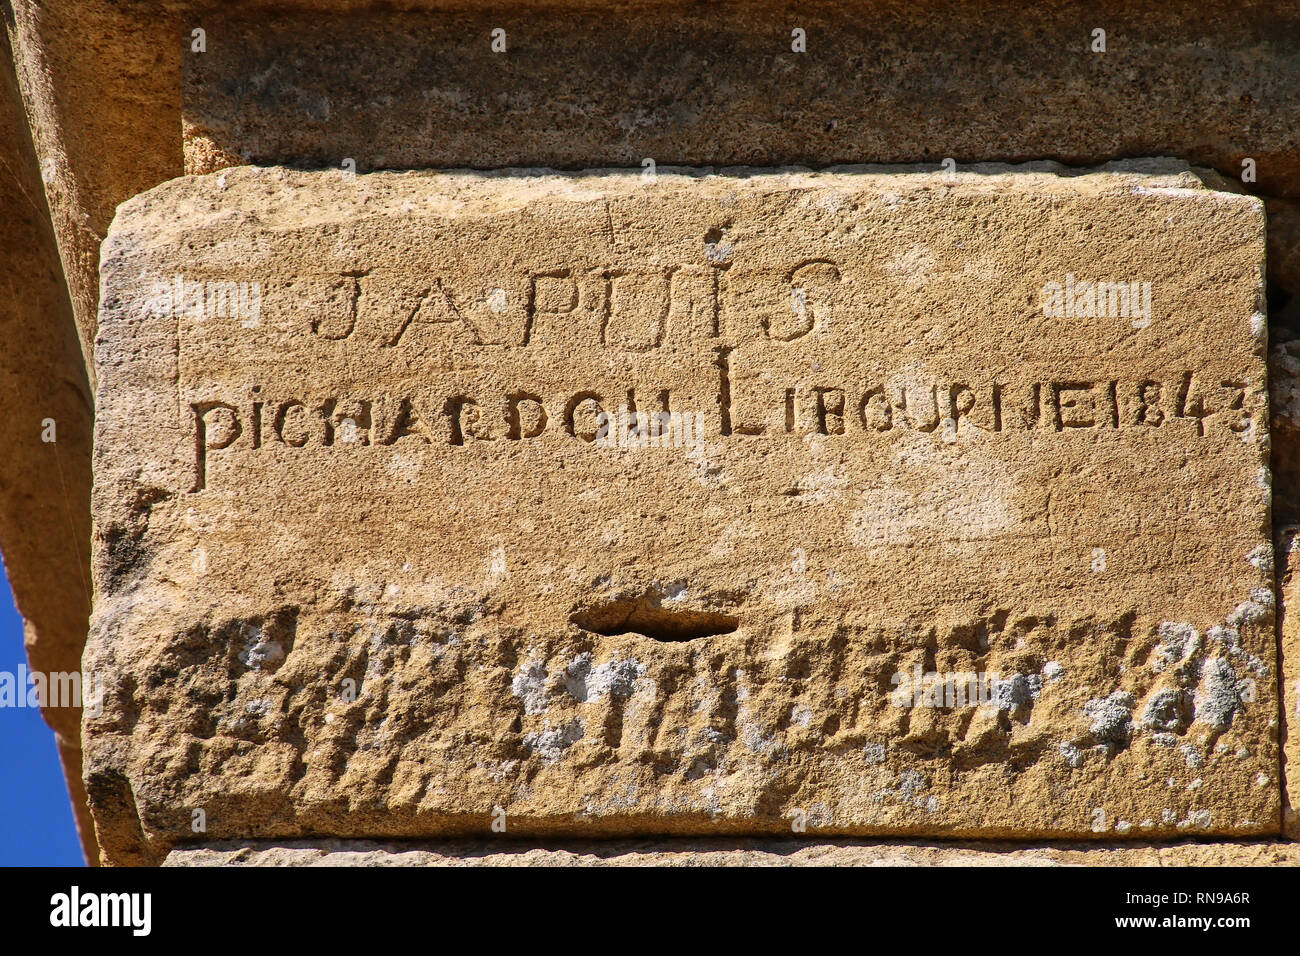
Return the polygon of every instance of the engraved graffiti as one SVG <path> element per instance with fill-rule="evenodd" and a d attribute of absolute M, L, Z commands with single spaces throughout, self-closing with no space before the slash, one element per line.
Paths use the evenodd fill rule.
<path fill-rule="evenodd" d="M 950 440 L 971 433 L 1008 437 L 1033 434 L 1062 436 L 1104 432 L 1158 434 L 1179 426 L 1187 436 L 1205 436 L 1215 429 L 1238 435 L 1254 427 L 1251 408 L 1259 398 L 1244 381 L 1204 379 L 1189 371 L 1158 379 L 1089 381 L 1070 377 L 1051 381 L 978 383 L 907 380 L 857 384 L 815 381 L 768 389 L 767 396 L 746 395 L 747 418 L 736 414 L 726 352 L 719 352 L 714 435 L 739 440 L 819 435 L 846 440 L 884 440 L 909 431 Z M 209 457 L 216 452 L 342 447 L 377 448 L 401 443 L 462 448 L 493 443 L 556 440 L 602 446 L 611 421 L 666 420 L 685 411 L 695 420 L 705 409 L 680 409 L 670 388 L 627 387 L 619 390 L 588 388 L 547 395 L 526 386 L 504 391 L 438 393 L 435 388 L 419 395 L 272 397 L 258 385 L 246 399 L 211 398 L 191 403 L 195 457 L 194 492 L 207 488 Z"/>

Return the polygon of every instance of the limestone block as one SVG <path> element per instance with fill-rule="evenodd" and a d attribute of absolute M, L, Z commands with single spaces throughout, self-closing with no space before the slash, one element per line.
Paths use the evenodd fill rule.
<path fill-rule="evenodd" d="M 1051 158 L 1081 166 L 1125 156 L 1172 155 L 1240 178 L 1243 158 L 1255 160 L 1256 188 L 1268 196 L 1300 196 L 1300 10 L 1285 0 L 1263 0 L 1246 8 L 1229 0 L 1206 0 L 1195 5 L 1122 0 L 1104 5 L 876 0 L 868 10 L 827 0 L 806 0 L 795 8 L 768 0 L 705 6 L 673 0 L 569 0 L 560 8 L 543 0 L 467 4 L 438 0 L 406 0 L 400 6 L 338 0 L 265 1 L 185 11 L 181 23 L 206 29 L 205 51 L 180 60 L 186 172 L 206 172 L 221 164 L 310 164 L 336 169 L 350 156 L 360 170 L 458 166 L 637 166 L 647 157 L 662 165 L 882 162 L 972 162 Z"/>
<path fill-rule="evenodd" d="M 165 859 L 164 866 L 381 866 L 416 867 L 439 866 L 655 866 L 659 867 L 720 866 L 806 866 L 913 867 L 917 866 L 1004 867 L 1045 866 L 1300 866 L 1300 844 L 1284 842 L 1150 843 L 1071 843 L 1040 845 L 1009 843 L 946 843 L 795 840 L 791 838 L 755 838 L 740 840 L 674 838 L 589 841 L 553 841 L 543 845 L 483 839 L 473 840 L 383 844 L 369 841 L 323 840 L 270 843 L 196 845 L 174 849 Z"/>
<path fill-rule="evenodd" d="M 25 623 L 24 634 L 29 668 L 47 678 L 78 672 L 90 613 L 90 513 L 92 404 L 82 356 L 42 186 L 41 170 L 35 155 L 14 73 L 7 34 L 0 30 L 0 210 L 0 265 L 6 280 L 0 302 L 0 398 L 6 411 L 0 418 L 0 535 L 5 575 Z M 79 701 L 46 697 L 43 716 L 55 731 L 81 838 L 89 859 L 97 858 L 91 821 L 82 788 Z M 16 661 L 7 660 L 0 668 L 12 674 Z"/>
<path fill-rule="evenodd" d="M 1138 161 L 1079 175 L 1053 167 L 984 167 L 954 176 L 894 168 L 367 174 L 243 168 L 168 182 L 123 204 L 103 248 L 93 508 L 96 604 L 85 666 L 107 677 L 103 714 L 84 723 L 88 789 L 109 860 L 156 860 L 177 841 L 331 836 L 376 838 L 489 833 L 569 835 L 771 833 L 1160 838 L 1276 833 L 1280 811 L 1263 301 L 1264 217 L 1259 199 L 1208 189 L 1186 166 Z"/>
<path fill-rule="evenodd" d="M 1279 658 L 1282 669 L 1280 684 L 1281 706 L 1283 789 L 1283 831 L 1292 839 L 1300 838 L 1300 818 L 1295 809 L 1295 800 L 1300 791 L 1300 611 L 1297 590 L 1300 586 L 1300 578 L 1295 574 L 1300 551 L 1297 538 L 1298 526 L 1287 525 L 1278 528 L 1276 534 L 1277 568 L 1278 572 L 1277 591 L 1279 606 Z"/>

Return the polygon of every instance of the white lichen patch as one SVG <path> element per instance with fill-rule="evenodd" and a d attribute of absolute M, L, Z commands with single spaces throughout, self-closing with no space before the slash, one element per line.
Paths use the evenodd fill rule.
<path fill-rule="evenodd" d="M 1273 550 L 1271 544 L 1263 544 L 1250 551 L 1246 556 L 1247 562 L 1262 572 L 1267 573 L 1271 572 L 1274 561 Z"/>
<path fill-rule="evenodd" d="M 1197 747 L 1194 744 L 1188 743 L 1179 748 L 1179 752 L 1183 755 L 1186 766 L 1191 769 L 1198 769 L 1204 766 L 1205 758 Z"/>
<path fill-rule="evenodd" d="M 1265 620 L 1269 617 L 1274 605 L 1273 593 L 1265 588 L 1258 588 L 1251 591 L 1250 600 L 1240 603 L 1229 616 L 1227 623 L 1235 628 Z"/>
<path fill-rule="evenodd" d="M 538 756 L 546 763 L 552 763 L 561 758 L 572 745 L 583 738 L 586 729 L 582 718 L 574 718 L 559 727 L 552 727 L 548 721 L 541 731 L 526 734 L 523 739 L 523 745 L 530 754 Z"/>
<path fill-rule="evenodd" d="M 796 704 L 791 708 L 790 719 L 791 724 L 804 728 L 808 728 L 811 725 L 814 715 L 813 711 L 805 705 L 800 704 Z"/>
<path fill-rule="evenodd" d="M 1202 668 L 1202 679 L 1195 693 L 1195 711 L 1196 719 L 1218 730 L 1226 729 L 1232 722 L 1236 714 L 1245 707 L 1237 677 L 1231 665 L 1226 659 L 1217 657 L 1205 662 Z"/>
<path fill-rule="evenodd" d="M 576 657 L 564 670 L 564 687 L 569 695 L 582 702 L 594 702 L 608 696 L 623 699 L 630 697 L 636 688 L 637 681 L 645 677 L 646 671 L 645 665 L 633 658 L 621 659 L 617 657 L 594 667 L 592 666 L 593 654 L 585 652 Z"/>
<path fill-rule="evenodd" d="M 243 629 L 244 645 L 239 654 L 240 663 L 256 671 L 272 668 L 285 660 L 285 652 L 280 643 L 267 637 L 263 625 L 245 625 Z"/>
<path fill-rule="evenodd" d="M 1065 762 L 1072 768 L 1077 768 L 1082 765 L 1083 757 L 1082 752 L 1079 747 L 1072 743 L 1068 742 L 1062 742 L 1058 744 L 1058 750 Z"/>
<path fill-rule="evenodd" d="M 1117 743 L 1127 740 L 1131 733 L 1132 725 L 1132 711 L 1136 703 L 1134 696 L 1126 691 L 1116 691 L 1104 698 L 1094 698 L 1085 703 L 1084 712 L 1092 721 L 1089 731 L 1098 741 Z"/>
<path fill-rule="evenodd" d="M 940 811 L 941 804 L 937 797 L 927 793 L 930 784 L 924 775 L 919 770 L 910 769 L 900 772 L 895 787 L 878 789 L 871 797 L 876 803 L 897 802 L 933 813 Z"/>
<path fill-rule="evenodd" d="M 1210 828 L 1212 823 L 1212 812 L 1208 809 L 1201 809 L 1197 810 L 1189 811 L 1188 816 L 1177 823 L 1178 829 L 1187 829 L 1191 828 L 1204 829 Z"/>
<path fill-rule="evenodd" d="M 1201 648 L 1201 640 L 1198 630 L 1188 623 L 1164 621 L 1157 627 L 1157 636 L 1159 641 L 1151 668 L 1158 673 L 1182 663 L 1187 660 Z"/>
<path fill-rule="evenodd" d="M 540 714 L 546 712 L 546 688 L 548 673 L 545 663 L 538 659 L 531 659 L 515 674 L 511 687 L 512 693 L 523 701 L 526 715 Z"/>

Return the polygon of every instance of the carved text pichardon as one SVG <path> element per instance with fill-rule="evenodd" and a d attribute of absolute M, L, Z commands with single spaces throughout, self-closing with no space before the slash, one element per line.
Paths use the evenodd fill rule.
<path fill-rule="evenodd" d="M 610 437 L 611 428 L 642 429 L 685 419 L 693 423 L 695 440 L 776 440 L 813 434 L 850 441 L 885 441 L 904 432 L 926 433 L 943 442 L 970 435 L 1061 435 L 1119 431 L 1156 435 L 1178 428 L 1183 436 L 1202 437 L 1213 431 L 1248 433 L 1260 396 L 1244 381 L 1211 379 L 1186 370 L 1162 378 L 1086 380 L 1065 376 L 1047 381 L 915 381 L 904 377 L 878 382 L 838 382 L 828 378 L 759 388 L 741 395 L 728 367 L 726 352 L 719 352 L 714 370 L 718 382 L 707 407 L 678 407 L 671 389 L 640 384 L 617 389 L 579 388 L 543 394 L 533 388 L 439 391 L 434 385 L 419 393 L 399 395 L 281 394 L 257 384 L 244 396 L 216 395 L 191 403 L 195 451 L 194 492 L 206 488 L 208 456 L 214 452 L 253 454 L 269 446 L 286 449 L 442 446 L 468 453 L 500 443 L 557 439 L 595 448 L 652 447 L 670 450 L 691 443 L 669 440 L 636 443 Z"/>

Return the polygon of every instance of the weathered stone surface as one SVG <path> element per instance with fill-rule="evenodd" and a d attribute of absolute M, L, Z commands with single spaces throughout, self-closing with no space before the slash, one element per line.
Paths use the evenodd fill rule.
<path fill-rule="evenodd" d="M 1260 194 L 1300 197 L 1300 32 L 1293 4 L 1278 0 L 1242 5 L 1222 0 L 1187 6 L 1142 0 L 1111 2 L 1103 13 L 1080 1 L 1030 7 L 1004 0 L 960 7 L 937 0 L 874 2 L 869 16 L 829 1 L 802 4 L 796 14 L 778 3 L 695 5 L 654 0 L 639 2 L 521 0 L 497 6 L 442 0 L 255 0 L 223 6 L 177 0 L 16 0 L 5 8 L 40 154 L 55 164 L 50 203 L 84 345 L 93 341 L 97 296 L 97 248 L 117 203 L 183 171 L 197 173 L 234 163 L 337 165 L 352 156 L 360 168 L 550 164 L 565 167 L 636 164 L 648 156 L 661 164 L 1008 161 L 1045 157 L 1082 165 L 1137 155 L 1175 155 L 1238 177 L 1243 158 L 1256 159 Z M 492 53 L 491 30 L 507 29 L 507 54 Z M 1107 30 L 1107 52 L 1092 52 L 1094 29 Z M 791 50 L 794 28 L 806 31 L 807 53 Z M 204 52 L 193 51 L 193 30 L 205 30 Z"/>
<path fill-rule="evenodd" d="M 217 7 L 180 0 L 16 0 L 3 8 L 40 161 L 53 173 L 45 188 L 86 358 L 96 329 L 99 243 L 119 202 L 183 171 L 201 171 L 244 162 L 338 164 L 351 156 L 360 168 L 554 163 L 569 168 L 606 164 L 779 162 L 1009 160 L 1051 156 L 1077 164 L 1158 152 L 1179 155 L 1237 177 L 1244 158 L 1258 162 L 1258 181 L 1245 187 L 1268 197 L 1270 316 L 1276 332 L 1300 331 L 1295 264 L 1300 167 L 1297 10 L 1281 0 L 1242 5 L 1218 0 L 1194 7 L 1142 0 L 1093 5 L 873 3 L 868 13 L 818 1 L 793 10 L 775 3 L 690 5 L 680 3 L 528 0 L 469 8 L 458 0 L 259 0 Z M 1300 519 L 1296 438 L 1285 427 L 1274 435 L 1276 514 Z M 75 529 L 89 522 L 85 469 L 64 498 L 48 484 L 10 507 L 19 516 L 63 504 Z M 9 569 L 49 592 L 70 579 L 66 559 L 26 563 L 11 534 L 4 542 Z M 28 629 L 32 658 L 72 660 L 80 653 L 76 629 L 51 627 L 47 620 Z M 14 301 L 43 297 L 44 264 L 15 270 Z M 11 340 L 15 360 L 47 344 L 24 328 Z M 492 53 L 490 30 L 507 29 L 509 53 Z M 789 49 L 795 25 L 807 33 L 807 53 Z M 1107 30 L 1107 52 L 1091 51 L 1093 29 Z M 61 618 L 85 614 L 75 601 L 50 611 Z M 196 26 L 209 37 L 203 54 L 190 46 Z M 77 763 L 65 729 L 64 760 Z M 59 542 L 32 539 L 34 552 Z M 24 238 L 13 249 L 36 249 Z"/>
<path fill-rule="evenodd" d="M 502 807 L 511 833 L 778 833 L 805 818 L 809 832 L 1074 836 L 1274 833 L 1280 824 L 1262 303 L 1263 217 L 1258 199 L 1208 190 L 1186 169 L 1136 164 L 1088 175 L 990 167 L 954 177 L 886 169 L 724 174 L 375 174 L 364 176 L 242 169 L 170 182 L 123 205 L 105 246 L 97 363 L 95 612 L 86 665 L 109 679 L 104 715 L 84 723 L 91 802 L 109 859 L 157 859 L 204 811 L 207 839 L 483 833 Z M 1049 283 L 1150 282 L 1148 312 L 1046 316 Z M 913 672 L 998 675 L 987 706 L 918 706 L 893 696 Z M 599 436 L 596 406 L 691 414 L 691 428 L 649 447 Z"/>
<path fill-rule="evenodd" d="M 25 641 L 30 669 L 46 675 L 78 672 L 90 611 L 89 524 L 91 399 L 41 180 L 11 62 L 7 35 L 0 34 L 0 210 L 0 267 L 5 277 L 0 309 L 0 401 L 6 411 L 0 418 L 0 539 L 6 576 L 25 624 Z M 82 840 L 90 860 L 98 857 L 82 784 L 79 707 L 47 707 L 43 715 L 56 733 Z M 3 661 L 0 669 L 12 673 L 18 661 Z"/>
<path fill-rule="evenodd" d="M 1273 485 L 1273 516 L 1280 525 L 1300 521 L 1300 339 L 1287 328 L 1272 329 L 1268 373 L 1269 379 Z"/>
<path fill-rule="evenodd" d="M 1238 178 L 1245 156 L 1255 159 L 1262 193 L 1300 196 L 1300 13 L 1285 2 L 1178 4 L 1122 0 L 1099 7 L 1078 0 L 1032 5 L 1004 0 L 958 5 L 937 0 L 873 0 L 869 11 L 826 0 L 708 4 L 655 0 L 486 3 L 408 2 L 396 9 L 326 0 L 285 0 L 206 10 L 189 18 L 206 29 L 206 52 L 182 57 L 187 172 L 208 172 L 214 163 L 311 164 L 335 169 L 350 156 L 360 169 L 466 166 L 637 166 L 648 156 L 661 165 L 809 164 L 1049 159 L 1090 165 L 1125 156 L 1175 155 Z M 1105 52 L 1093 51 L 1094 29 L 1106 31 Z M 804 52 L 795 52 L 795 29 L 804 31 Z"/>
<path fill-rule="evenodd" d="M 98 249 L 119 202 L 181 172 L 182 160 L 179 125 L 179 83 L 183 45 L 178 17 L 185 4 L 145 0 L 16 0 L 4 6 L 5 24 L 14 49 L 15 66 L 27 108 L 37 157 L 45 174 L 45 190 L 90 381 L 94 386 L 92 348 L 98 299 Z"/>
<path fill-rule="evenodd" d="M 1268 277 L 1270 293 L 1277 305 L 1270 304 L 1278 321 L 1288 325 L 1295 331 L 1300 331 L 1300 265 L 1300 200 L 1270 199 L 1266 202 L 1268 222 Z"/>
<path fill-rule="evenodd" d="M 285 843 L 220 844 L 176 848 L 168 854 L 163 866 L 643 866 L 679 867 L 702 866 L 1144 866 L 1300 866 L 1300 844 L 1279 842 L 1238 842 L 1154 844 L 1113 843 L 1107 844 L 1066 843 L 1035 846 L 1013 843 L 936 844 L 833 841 L 815 842 L 790 839 L 706 840 L 677 838 L 656 840 L 556 841 L 543 846 L 508 844 L 490 840 L 384 844 L 366 841 L 326 840 Z"/>
<path fill-rule="evenodd" d="M 37 219 L 11 228 L 5 239 L 11 301 L 46 303 L 6 333 L 6 355 L 21 386 L 10 393 L 27 408 L 55 405 L 63 472 L 61 478 L 48 469 L 49 445 L 14 450 L 6 464 L 30 477 L 5 490 L 5 507 L 18 516 L 3 541 L 7 569 L 27 625 L 27 650 L 34 669 L 65 673 L 79 669 L 90 605 L 90 438 L 93 416 L 93 344 L 98 300 L 98 248 L 119 202 L 183 171 L 179 95 L 182 50 L 177 7 L 148 0 L 14 0 L 1 6 L 7 54 L 1 67 L 6 85 L 13 84 L 12 118 L 24 142 L 11 150 L 5 135 L 3 161 L 13 169 L 40 170 L 25 183 L 23 198 L 4 203 L 4 208 L 35 208 Z M 50 709 L 45 714 L 60 734 L 60 749 L 83 845 L 90 861 L 99 857 L 82 778 L 78 715 Z M 40 437 L 27 416 L 10 415 L 6 424 L 28 444 Z M 49 362 L 51 346 L 58 352 L 57 362 Z"/>
<path fill-rule="evenodd" d="M 1293 839 L 1300 838 L 1300 816 L 1295 809 L 1295 800 L 1300 791 L 1300 596 L 1296 593 L 1300 585 L 1300 577 L 1296 573 L 1300 552 L 1300 526 L 1287 525 L 1278 528 L 1276 536 L 1279 657 L 1282 672 L 1280 677 L 1283 783 L 1283 827 L 1285 834 Z"/>

